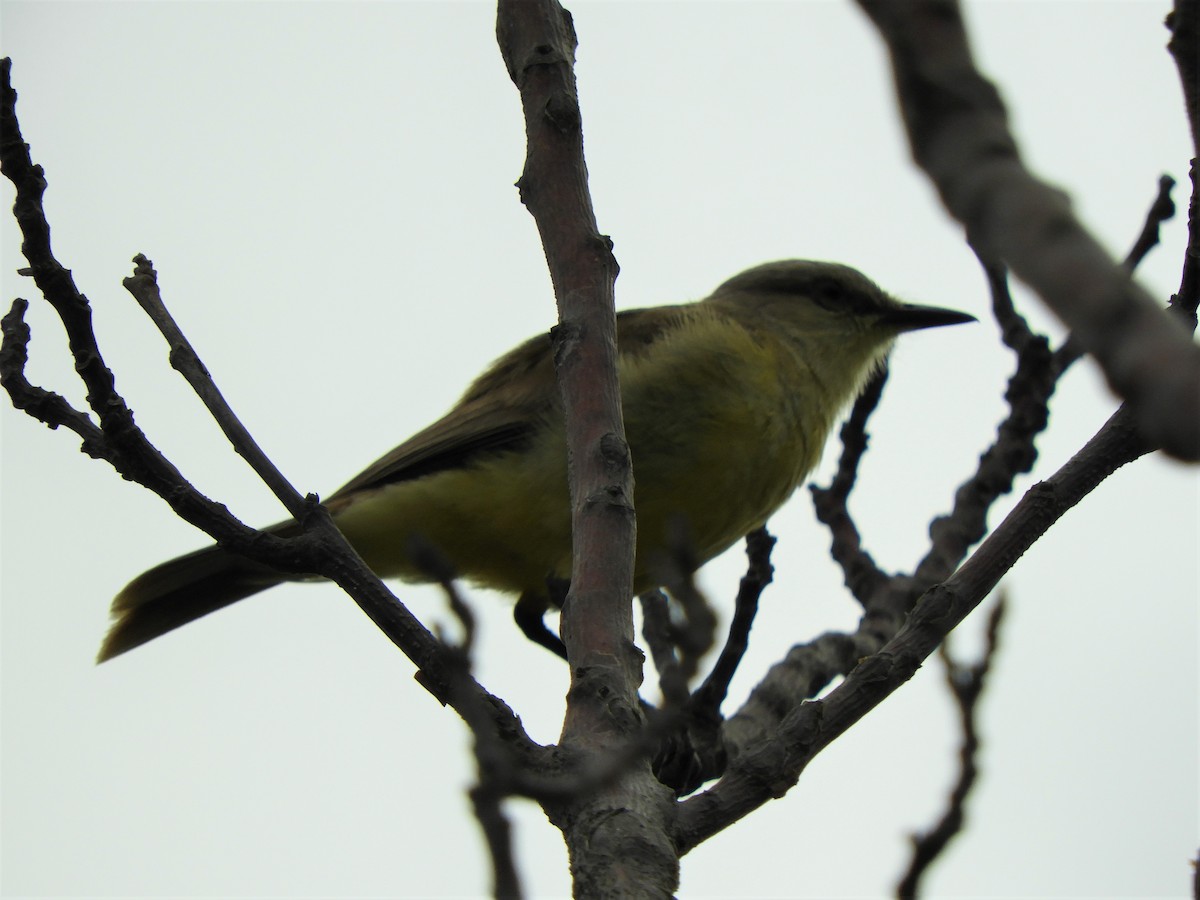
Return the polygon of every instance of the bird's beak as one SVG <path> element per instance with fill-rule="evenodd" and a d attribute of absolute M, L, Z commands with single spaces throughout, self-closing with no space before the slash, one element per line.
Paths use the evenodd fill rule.
<path fill-rule="evenodd" d="M 954 310 L 944 308 L 907 304 L 901 304 L 883 311 L 880 322 L 903 332 L 978 321 L 974 316 Z"/>

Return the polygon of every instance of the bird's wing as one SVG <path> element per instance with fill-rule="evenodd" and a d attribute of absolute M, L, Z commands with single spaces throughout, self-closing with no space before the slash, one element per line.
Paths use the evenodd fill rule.
<path fill-rule="evenodd" d="M 326 499 L 331 503 L 354 493 L 465 466 L 484 456 L 521 450 L 539 430 L 560 414 L 561 403 L 555 378 L 549 333 L 532 338 L 500 358 L 470 386 L 458 404 L 448 414 L 389 452 Z M 617 315 L 619 349 L 622 355 L 643 353 L 652 344 L 677 326 L 686 307 L 623 311 Z"/>
<path fill-rule="evenodd" d="M 519 346 L 498 360 L 474 382 L 460 401 L 449 413 L 392 450 L 360 473 L 327 499 L 332 502 L 358 492 L 418 478 L 441 471 L 463 467 L 482 456 L 517 450 L 526 445 L 556 407 L 557 399 L 549 335 L 540 335 Z"/>
<path fill-rule="evenodd" d="M 518 450 L 528 442 L 541 423 L 530 419 L 529 412 L 513 409 L 464 411 L 461 407 L 398 446 L 357 475 L 328 498 L 330 503 L 355 493 L 421 477 L 445 470 L 464 467 L 480 456 Z"/>

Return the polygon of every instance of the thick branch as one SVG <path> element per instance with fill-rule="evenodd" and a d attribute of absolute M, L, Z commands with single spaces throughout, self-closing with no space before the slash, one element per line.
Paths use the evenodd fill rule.
<path fill-rule="evenodd" d="M 1100 364 L 1112 388 L 1128 400 L 1136 422 L 1152 443 L 1185 460 L 1200 460 L 1200 352 L 1177 322 L 1167 317 L 1075 218 L 1063 193 L 1034 177 L 1023 165 L 997 90 L 974 66 L 957 1 L 919 0 L 904 3 L 858 0 L 888 43 L 901 108 L 914 157 L 937 187 L 945 205 L 988 256 L 1002 260 L 1052 308 Z"/>
<path fill-rule="evenodd" d="M 576 40 L 570 15 L 555 2 L 503 2 L 499 4 L 497 35 L 508 72 L 519 89 L 526 121 L 527 159 L 519 184 L 521 197 L 538 225 L 558 303 L 560 324 L 554 331 L 555 360 L 566 413 L 574 550 L 571 586 L 563 617 L 563 636 L 574 668 L 624 662 L 618 688 L 634 707 L 641 662 L 632 645 L 632 477 L 621 415 L 616 366 L 616 340 L 613 289 L 616 267 L 609 240 L 599 233 L 589 195 L 583 155 L 581 121 L 572 65 Z M 600 722 L 575 722 L 578 709 L 568 714 L 564 737 L 610 727 Z"/>
<path fill-rule="evenodd" d="M 637 700 L 643 658 L 633 643 L 632 572 L 635 531 L 632 472 L 622 419 L 616 367 L 616 337 L 613 286 L 617 268 L 609 239 L 599 233 L 590 199 L 583 156 L 581 120 L 573 68 L 576 39 L 571 16 L 554 0 L 499 0 L 496 34 L 509 75 L 519 90 L 526 124 L 527 158 L 519 184 L 522 199 L 537 223 L 557 298 L 560 322 L 553 334 L 557 372 L 565 410 L 573 537 L 572 581 L 561 622 L 572 678 L 562 740 L 564 753 L 587 756 L 635 743 L 644 720 Z M 678 858 L 667 837 L 667 820 L 672 811 L 670 793 L 654 779 L 646 759 L 638 760 L 605 788 L 546 809 L 566 837 L 577 896 L 671 896 L 678 883 Z"/>

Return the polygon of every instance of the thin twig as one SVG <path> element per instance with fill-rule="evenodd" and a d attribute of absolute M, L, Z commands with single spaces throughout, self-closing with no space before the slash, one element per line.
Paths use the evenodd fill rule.
<path fill-rule="evenodd" d="M 53 429 L 65 427 L 82 438 L 82 450 L 90 456 L 116 465 L 116 458 L 103 438 L 103 433 L 87 414 L 75 409 L 63 396 L 33 385 L 25 377 L 31 331 L 24 318 L 29 302 L 18 297 L 0 323 L 3 341 L 0 345 L 0 385 L 7 391 L 15 408 L 25 412 Z"/>
<path fill-rule="evenodd" d="M 498 900 L 520 900 L 523 896 L 519 874 L 517 870 L 512 840 L 512 825 L 504 813 L 500 799 L 482 784 L 470 788 L 469 794 L 476 817 L 484 833 L 492 863 L 493 895 Z"/>
<path fill-rule="evenodd" d="M 207 408 L 238 454 L 242 456 L 293 517 L 299 520 L 307 514 L 309 507 L 304 498 L 291 484 L 261 449 L 225 400 L 197 353 L 163 303 L 152 261 L 138 253 L 133 260 L 135 267 L 134 274 L 123 281 L 123 285 L 135 298 L 168 343 L 170 363 L 185 379 Z"/>
<path fill-rule="evenodd" d="M 681 709 L 689 699 L 689 686 L 697 674 L 702 657 L 713 647 L 717 625 L 717 616 L 713 608 L 696 584 L 694 575 L 699 563 L 694 554 L 691 536 L 678 522 L 669 541 L 670 549 L 668 558 L 659 561 L 659 580 L 668 587 L 680 615 L 673 616 L 661 590 L 641 596 L 644 614 L 643 630 L 659 673 L 665 708 Z"/>
<path fill-rule="evenodd" d="M 323 507 L 307 498 L 301 517 L 308 531 L 290 539 L 248 528 L 221 505 L 201 494 L 138 428 L 105 363 L 92 326 L 92 311 L 86 297 L 77 289 L 69 270 L 56 259 L 50 247 L 50 229 L 42 202 L 47 185 L 42 168 L 34 164 L 20 131 L 11 81 L 11 60 L 0 61 L 0 125 L 5 139 L 0 144 L 0 170 L 16 187 L 15 215 L 23 237 L 22 250 L 29 264 L 27 270 L 66 328 L 69 345 L 98 425 L 52 393 L 30 385 L 24 376 L 29 331 L 23 320 L 24 301 L 18 301 L 3 321 L 4 343 L 0 350 L 3 383 L 14 403 L 52 427 L 65 426 L 81 436 L 88 454 L 107 461 L 125 478 L 143 485 L 163 498 L 180 517 L 199 528 L 232 551 L 282 571 L 320 574 L 338 583 L 417 667 L 417 679 L 439 698 L 446 695 L 449 662 L 442 644 L 406 609 L 348 545 Z M 495 729 L 525 761 L 544 758 L 547 752 L 527 737 L 511 710 L 472 679 L 467 690 L 490 714 Z M 197 376 L 211 382 L 201 365 L 192 369 Z M 217 393 L 211 384 L 202 391 Z"/>
<path fill-rule="evenodd" d="M 1133 272 L 1149 252 L 1160 243 L 1160 230 L 1163 223 L 1174 217 L 1176 210 L 1171 194 L 1176 181 L 1168 175 L 1164 174 L 1159 178 L 1157 195 L 1148 212 L 1142 229 L 1122 264 L 1127 271 Z"/>
<path fill-rule="evenodd" d="M 1006 598 L 1001 594 L 992 609 L 985 634 L 985 646 L 979 661 L 966 664 L 951 657 L 949 638 L 940 645 L 939 654 L 944 665 L 947 683 L 956 702 L 962 733 L 959 755 L 959 774 L 947 802 L 947 808 L 936 825 L 929 831 L 913 837 L 913 850 L 909 868 L 897 886 L 897 896 L 903 900 L 911 900 L 918 895 L 922 876 L 964 826 L 966 801 L 977 779 L 980 741 L 977 718 L 978 702 L 985 686 L 989 670 L 994 661 L 998 645 L 999 631 L 1006 607 Z"/>
<path fill-rule="evenodd" d="M 1016 369 L 1008 381 L 1004 395 L 1010 411 L 997 428 L 996 438 L 981 456 L 975 473 L 956 490 L 953 508 L 948 514 L 936 517 L 930 525 L 931 548 L 913 572 L 920 589 L 947 578 L 965 557 L 970 547 L 982 539 L 987 532 L 987 516 L 991 507 L 999 498 L 1012 490 L 1017 475 L 1031 471 L 1037 457 L 1036 440 L 1049 422 L 1049 401 L 1055 389 L 1059 373 L 1053 366 L 1047 338 L 1032 331 L 1015 309 L 1008 288 L 1006 271 L 1002 265 L 980 256 L 991 294 L 994 314 L 1001 329 L 1003 342 L 1016 354 Z"/>
<path fill-rule="evenodd" d="M 671 620 L 669 601 L 664 591 L 656 590 L 639 595 L 643 613 L 643 623 L 642 634 L 650 650 L 653 663 L 659 675 L 659 685 L 665 708 L 682 708 L 688 697 L 687 679 L 684 675 L 677 653 L 677 647 L 674 637 L 675 629 Z"/>
<path fill-rule="evenodd" d="M 854 597 L 864 606 L 888 576 L 875 563 L 870 554 L 862 548 L 861 537 L 848 509 L 848 498 L 856 482 L 858 467 L 868 447 L 869 437 L 866 428 L 870 417 L 880 400 L 889 375 L 885 364 L 872 377 L 854 404 L 850 415 L 842 427 L 839 434 L 843 449 L 835 475 L 828 488 L 810 486 L 817 519 L 829 528 L 832 538 L 831 555 L 843 570 L 845 582 Z"/>
<path fill-rule="evenodd" d="M 1188 207 L 1188 243 L 1185 250 L 1183 270 L 1178 291 L 1170 300 L 1169 308 L 1184 324 L 1190 334 L 1194 334 L 1197 327 L 1197 312 L 1200 305 L 1200 170 L 1198 166 L 1200 159 L 1193 159 L 1189 168 L 1189 179 L 1192 187 Z"/>
<path fill-rule="evenodd" d="M 1197 312 L 1200 305 L 1200 174 L 1197 170 L 1197 163 L 1200 158 L 1200 2 L 1196 0 L 1175 0 L 1172 11 L 1167 17 L 1166 24 L 1172 34 L 1167 46 L 1175 62 L 1185 100 L 1185 106 L 1193 143 L 1193 156 L 1189 170 L 1191 189 L 1188 206 L 1187 227 L 1188 239 L 1178 293 L 1170 301 L 1174 312 L 1181 317 L 1190 333 L 1194 333 L 1197 326 Z"/>
<path fill-rule="evenodd" d="M 1172 218 L 1176 212 L 1171 193 L 1176 181 L 1167 175 L 1161 175 L 1158 184 L 1158 192 L 1147 213 L 1142 229 L 1121 265 L 1131 274 L 1154 246 L 1160 242 L 1160 230 L 1162 223 Z M 1070 334 L 1054 354 L 1054 363 L 1060 374 L 1085 354 L 1085 350 L 1074 334 Z"/>
<path fill-rule="evenodd" d="M 515 774 L 521 767 L 521 759 L 496 731 L 488 706 L 472 687 L 473 651 L 476 634 L 476 617 L 459 590 L 448 562 L 430 544 L 417 549 L 418 565 L 439 582 L 462 632 L 462 641 L 448 645 L 451 679 L 448 692 L 472 733 L 478 781 L 469 791 L 474 813 L 484 835 L 492 864 L 493 896 L 500 900 L 519 900 L 523 895 L 513 847 L 511 823 L 503 808 L 503 800 L 511 794 L 518 779 Z"/>
<path fill-rule="evenodd" d="M 679 652 L 680 673 L 685 685 L 690 684 L 695 677 L 703 657 L 713 646 L 717 625 L 717 617 L 713 608 L 696 584 L 693 573 L 689 573 L 687 577 L 674 584 L 672 595 L 679 605 L 683 615 L 683 622 L 674 629 L 674 640 Z"/>
<path fill-rule="evenodd" d="M 662 679 L 664 697 L 670 689 L 673 696 L 658 716 L 675 714 L 670 719 L 652 718 L 651 722 L 667 733 L 652 761 L 652 768 L 659 780 L 673 789 L 677 796 L 685 795 L 724 773 L 727 757 L 721 735 L 722 718 L 721 708 L 739 664 L 748 648 L 750 631 L 757 612 L 759 597 L 774 576 L 769 557 L 776 540 L 763 527 L 747 535 L 746 550 L 749 560 L 748 570 L 741 580 L 726 640 L 712 670 L 698 689 L 688 697 L 680 666 L 675 663 L 669 683 L 665 673 Z M 681 702 L 677 696 L 681 688 L 685 693 Z"/>
<path fill-rule="evenodd" d="M 1167 46 L 1176 64 L 1185 101 L 1185 107 L 1192 137 L 1194 154 L 1200 157 L 1200 5 L 1194 0 L 1175 0 L 1172 11 L 1168 14 L 1165 24 L 1172 34 Z"/>
<path fill-rule="evenodd" d="M 654 771 L 661 781 L 673 788 L 677 796 L 683 796 L 695 790 L 705 782 L 720 777 L 725 771 L 727 756 L 721 733 L 723 721 L 721 709 L 736 671 L 749 646 L 749 638 L 761 595 L 774 576 L 769 554 L 777 541 L 764 527 L 751 532 L 746 539 L 748 570 L 741 580 L 726 640 L 715 664 L 703 683 L 688 699 L 679 718 L 679 727 L 654 759 Z"/>
<path fill-rule="evenodd" d="M 726 641 L 710 673 L 692 696 L 691 708 L 715 719 L 719 718 L 720 708 L 726 698 L 730 684 L 748 647 L 750 632 L 756 615 L 761 594 L 773 579 L 773 568 L 769 559 L 777 540 L 763 526 L 747 535 L 746 548 L 748 567 L 746 574 L 741 578 Z"/>

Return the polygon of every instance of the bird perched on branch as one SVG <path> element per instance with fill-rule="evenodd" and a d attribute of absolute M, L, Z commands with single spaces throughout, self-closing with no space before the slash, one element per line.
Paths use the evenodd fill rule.
<path fill-rule="evenodd" d="M 900 303 L 855 269 L 827 262 L 788 260 L 763 264 L 732 277 L 701 302 L 618 312 L 618 366 L 625 424 L 636 480 L 637 539 L 633 588 L 637 593 L 658 586 L 658 565 L 684 533 L 693 559 L 701 565 L 765 522 L 788 498 L 817 463 L 832 426 L 903 332 L 972 321 L 974 317 L 951 310 Z M 544 625 L 543 614 L 558 601 L 547 585 L 570 579 L 572 550 L 564 419 L 548 335 L 543 333 L 502 356 L 474 382 L 449 413 L 378 460 L 325 501 L 340 529 L 377 575 L 413 581 L 430 580 L 411 555 L 414 539 L 434 548 L 464 579 L 519 596 L 514 618 L 530 638 L 561 653 L 561 641 Z M 240 599 L 295 578 L 213 545 L 152 568 L 128 584 L 113 601 L 114 622 L 98 656 L 102 662 Z M 280 534 L 299 527 L 292 521 L 269 529 Z"/>

